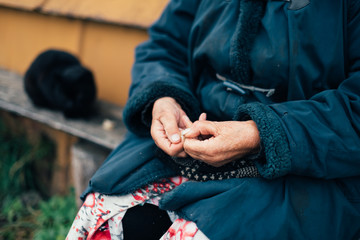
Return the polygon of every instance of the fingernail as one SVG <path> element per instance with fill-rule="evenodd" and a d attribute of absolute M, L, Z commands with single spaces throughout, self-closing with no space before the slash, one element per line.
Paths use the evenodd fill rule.
<path fill-rule="evenodd" d="M 173 142 L 177 142 L 181 139 L 180 138 L 179 134 L 173 134 L 170 138 L 171 141 Z"/>

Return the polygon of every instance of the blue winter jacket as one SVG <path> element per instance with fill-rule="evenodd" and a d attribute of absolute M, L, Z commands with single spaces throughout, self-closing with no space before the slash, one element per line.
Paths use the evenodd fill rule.
<path fill-rule="evenodd" d="M 254 119 L 261 136 L 262 154 L 253 159 L 262 177 L 202 182 L 188 181 L 165 195 L 160 204 L 160 208 L 177 211 L 184 218 L 194 221 L 210 239 L 360 239 L 360 0 L 294 0 L 290 1 L 228 0 L 171 0 L 160 19 L 149 30 L 150 39 L 136 48 L 136 59 L 132 72 L 133 78 L 128 101 L 124 113 L 124 120 L 130 131 L 125 140 L 108 158 L 90 181 L 89 187 L 83 196 L 93 191 L 109 194 L 125 194 L 160 178 L 176 175 L 175 171 L 155 155 L 156 147 L 150 136 L 151 110 L 152 102 L 163 96 L 173 96 L 194 121 L 201 112 L 206 112 L 211 121 Z M 264 10 L 254 8 L 254 4 L 266 4 Z M 260 15 L 261 19 L 259 26 L 254 21 Z"/>

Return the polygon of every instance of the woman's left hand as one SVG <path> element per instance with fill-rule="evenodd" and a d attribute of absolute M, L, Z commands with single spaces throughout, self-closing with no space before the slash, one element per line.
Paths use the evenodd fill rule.
<path fill-rule="evenodd" d="M 260 148 L 260 138 L 258 129 L 254 121 L 251 120 L 247 121 L 229 121 L 219 122 L 200 120 L 195 122 L 185 135 L 184 148 L 186 153 L 195 159 L 200 160 L 212 166 L 219 167 L 236 159 L 243 157 L 248 154 L 257 152 Z"/>

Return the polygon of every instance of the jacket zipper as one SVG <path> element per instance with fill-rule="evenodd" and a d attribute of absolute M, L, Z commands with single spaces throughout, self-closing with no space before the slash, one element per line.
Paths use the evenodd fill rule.
<path fill-rule="evenodd" d="M 257 91 L 258 92 L 265 93 L 266 95 L 266 97 L 268 97 L 272 96 L 275 92 L 275 88 L 268 89 L 256 87 L 254 86 L 242 84 L 236 82 L 221 75 L 217 73 L 216 76 L 219 80 L 223 81 L 224 86 L 227 87 L 227 90 L 232 90 L 242 95 L 246 94 L 246 93 L 245 89 L 253 92 Z"/>

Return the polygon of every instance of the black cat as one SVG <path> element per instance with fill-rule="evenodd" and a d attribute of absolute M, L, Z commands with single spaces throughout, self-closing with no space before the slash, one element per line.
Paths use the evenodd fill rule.
<path fill-rule="evenodd" d="M 32 63 L 26 73 L 24 79 L 24 87 L 26 92 L 32 101 L 36 106 L 43 107 L 50 109 L 62 111 L 67 118 L 89 117 L 93 112 L 93 108 L 96 98 L 96 84 L 92 72 L 88 69 L 81 65 L 80 61 L 70 53 L 58 50 L 51 49 L 40 54 Z"/>

